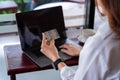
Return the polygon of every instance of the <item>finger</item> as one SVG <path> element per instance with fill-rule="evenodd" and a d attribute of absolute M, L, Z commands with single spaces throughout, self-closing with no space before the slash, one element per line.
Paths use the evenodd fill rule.
<path fill-rule="evenodd" d="M 61 49 L 61 52 L 68 54 L 71 53 L 66 49 Z"/>
<path fill-rule="evenodd" d="M 45 41 L 46 39 L 46 37 L 44 33 L 42 33 L 42 40 Z"/>
<path fill-rule="evenodd" d="M 43 52 L 43 49 L 41 47 L 40 51 Z"/>
<path fill-rule="evenodd" d="M 60 46 L 58 47 L 60 48 L 68 48 L 69 46 L 69 44 L 64 44 Z"/>
<path fill-rule="evenodd" d="M 46 34 L 42 33 L 42 42 L 41 47 L 45 45 L 46 44 L 46 40 L 45 35 Z"/>
<path fill-rule="evenodd" d="M 50 44 L 53 45 L 54 45 L 55 41 L 54 39 L 51 39 Z"/>

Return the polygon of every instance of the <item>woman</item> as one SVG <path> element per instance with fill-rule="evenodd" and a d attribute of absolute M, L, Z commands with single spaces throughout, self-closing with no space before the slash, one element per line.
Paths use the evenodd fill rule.
<path fill-rule="evenodd" d="M 60 72 L 62 80 L 120 80 L 120 4 L 119 6 L 120 1 L 118 0 L 96 0 L 97 4 L 102 8 L 102 14 L 106 15 L 106 19 L 104 23 L 100 26 L 96 34 L 92 37 L 88 38 L 82 50 L 80 51 L 77 47 L 73 46 L 75 45 L 65 44 L 59 47 L 62 48 L 61 51 L 72 56 L 80 55 L 78 68 L 76 72 L 69 67 L 63 62 L 59 61 L 59 62 L 57 65 L 58 68 Z M 46 39 L 44 33 L 41 47 L 41 50 L 43 53 L 45 55 L 54 62 L 60 58 L 58 54 L 58 52 L 55 46 L 54 45 L 54 40 L 51 40 L 48 45 L 48 41 Z"/>

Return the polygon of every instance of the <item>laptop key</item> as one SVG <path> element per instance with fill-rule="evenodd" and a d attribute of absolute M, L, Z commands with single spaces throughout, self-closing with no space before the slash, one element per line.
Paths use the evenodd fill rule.
<path fill-rule="evenodd" d="M 59 50 L 59 55 L 63 61 L 68 60 L 72 58 L 72 56 L 66 54 L 60 51 Z"/>

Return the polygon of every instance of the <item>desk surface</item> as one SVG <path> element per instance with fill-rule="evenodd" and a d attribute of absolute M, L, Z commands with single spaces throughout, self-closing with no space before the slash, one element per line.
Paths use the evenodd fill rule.
<path fill-rule="evenodd" d="M 7 71 L 8 75 L 12 75 L 22 73 L 34 71 L 43 70 L 47 69 L 51 69 L 53 67 L 51 65 L 46 67 L 41 68 L 38 66 L 33 62 L 24 54 L 23 53 L 19 45 L 20 44 L 16 45 L 9 45 L 4 47 L 5 54 L 6 56 L 5 55 L 6 59 L 7 67 L 8 73 Z M 75 65 L 79 64 L 78 63 L 78 57 L 75 58 L 71 60 L 65 61 L 66 64 L 70 66 Z"/>

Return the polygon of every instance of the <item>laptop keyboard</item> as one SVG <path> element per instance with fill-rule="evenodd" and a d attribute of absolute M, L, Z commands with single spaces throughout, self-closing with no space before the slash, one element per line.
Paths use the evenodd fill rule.
<path fill-rule="evenodd" d="M 61 60 L 62 58 L 64 61 L 72 58 L 72 57 L 66 54 L 61 52 L 60 50 L 59 53 L 58 51 L 60 58 L 61 56 Z M 34 54 L 35 54 L 35 56 L 39 58 L 40 57 L 44 55 L 41 53 L 39 52 L 41 51 L 35 50 L 30 51 Z"/>
<path fill-rule="evenodd" d="M 67 60 L 72 58 L 72 56 L 70 56 L 60 51 L 59 50 L 59 55 L 63 61 Z"/>

